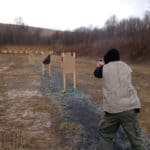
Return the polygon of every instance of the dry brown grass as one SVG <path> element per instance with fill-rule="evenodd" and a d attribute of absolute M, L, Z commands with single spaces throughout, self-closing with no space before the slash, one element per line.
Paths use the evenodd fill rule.
<path fill-rule="evenodd" d="M 0 77 L 1 81 L 0 88 L 0 131 L 8 131 L 11 129 L 15 130 L 20 129 L 23 133 L 23 149 L 31 150 L 36 149 L 45 150 L 50 149 L 57 149 L 53 147 L 57 146 L 55 137 L 52 133 L 53 128 L 59 119 L 59 112 L 57 106 L 51 102 L 47 103 L 47 98 L 41 93 L 37 93 L 39 89 L 37 85 L 33 86 L 32 83 L 38 83 L 40 80 L 39 73 L 33 71 L 31 67 L 27 65 L 28 61 L 26 56 L 5 55 L 1 54 L 0 57 L 0 68 L 3 68 L 3 66 L 9 66 L 7 70 L 0 70 L 1 72 Z M 13 61 L 13 65 L 8 65 L 12 63 Z"/>
<path fill-rule="evenodd" d="M 37 149 L 44 150 L 52 149 L 53 150 L 72 150 L 71 143 L 76 136 L 78 132 L 82 127 L 82 125 L 77 123 L 60 120 L 60 113 L 58 108 L 54 101 L 55 100 L 49 101 L 49 98 L 41 93 L 39 95 L 34 91 L 38 91 L 40 84 L 32 86 L 32 82 L 37 83 L 41 81 L 40 72 L 34 72 L 31 67 L 27 64 L 28 60 L 26 57 L 19 55 L 21 56 L 6 55 L 6 57 L 0 55 L 0 71 L 1 71 L 0 76 L 0 105 L 0 129 L 7 130 L 12 128 L 17 130 L 18 129 L 22 130 L 24 134 L 24 149 L 31 150 Z M 96 60 L 93 60 L 90 58 L 81 57 L 76 59 L 77 77 L 77 87 L 82 90 L 86 92 L 92 96 L 92 103 L 96 105 L 100 105 L 102 98 L 102 85 L 101 80 L 94 77 L 93 72 L 95 68 Z M 142 105 L 142 110 L 140 115 L 140 119 L 142 130 L 146 132 L 150 132 L 149 110 L 150 102 L 149 100 L 150 96 L 149 88 L 150 90 L 150 70 L 149 66 L 140 64 L 132 64 L 131 66 L 133 69 L 133 82 L 138 92 L 141 99 Z M 60 68 L 60 57 L 56 56 L 53 59 L 52 66 L 55 67 Z M 16 94 L 21 97 L 13 96 L 8 97 L 8 93 Z M 9 66 L 9 68 L 5 70 L 1 70 L 4 66 Z M 33 93 L 31 95 L 25 96 L 29 92 Z M 24 97 L 20 96 L 24 93 Z M 38 59 L 40 59 L 40 55 Z M 29 89 L 29 91 L 26 90 Z"/>
<path fill-rule="evenodd" d="M 102 95 L 102 90 L 101 86 L 102 84 L 100 79 L 95 78 L 93 74 L 96 64 L 96 60 L 92 60 L 91 58 L 78 58 L 77 61 L 77 66 L 76 64 L 77 69 L 78 85 L 80 87 L 84 90 L 90 94 L 91 94 L 94 105 L 95 104 L 99 105 L 101 103 Z"/>
<path fill-rule="evenodd" d="M 139 65 L 135 64 L 131 67 L 133 67 L 133 72 L 134 70 L 133 77 L 133 82 L 138 92 L 138 94 L 141 100 L 142 107 L 140 115 L 140 120 L 142 128 L 145 132 L 150 132 L 150 122 L 149 117 L 150 111 L 149 106 L 150 108 L 150 69 L 148 65 L 142 65 L 144 64 Z"/>

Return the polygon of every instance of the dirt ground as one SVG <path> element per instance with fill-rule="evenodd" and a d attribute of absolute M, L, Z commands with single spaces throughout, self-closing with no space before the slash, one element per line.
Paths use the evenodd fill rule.
<path fill-rule="evenodd" d="M 74 93 L 68 92 L 64 94 L 60 92 L 63 86 L 62 79 L 62 70 L 60 67 L 60 58 L 56 56 L 52 58 L 52 73 L 50 78 L 47 73 L 43 77 L 42 74 L 41 62 L 42 60 L 41 55 L 36 55 L 34 58 L 35 61 L 31 63 L 28 54 L 0 54 L 0 141 L 0 150 L 8 149 L 13 150 L 24 150 L 94 150 L 99 140 L 97 132 L 97 128 L 103 117 L 101 106 L 102 95 L 101 80 L 97 79 L 93 76 L 93 71 L 96 61 L 89 58 L 77 58 L 76 64 L 77 72 L 77 83 L 78 91 Z M 149 116 L 150 112 L 149 108 L 150 104 L 150 91 L 150 68 L 146 65 L 142 65 L 132 64 L 133 72 L 133 82 L 140 96 L 142 104 L 142 109 L 139 117 L 141 126 L 143 139 L 147 150 L 150 150 L 150 139 L 149 135 L 150 131 L 150 123 Z M 129 150 L 129 143 L 121 128 L 116 137 L 115 149 Z M 69 74 L 67 82 L 67 87 L 72 88 L 72 76 Z M 10 134 L 12 133 L 17 133 L 21 130 L 21 137 Z M 16 144 L 18 140 L 22 145 Z M 18 139 L 22 138 L 22 142 Z"/>

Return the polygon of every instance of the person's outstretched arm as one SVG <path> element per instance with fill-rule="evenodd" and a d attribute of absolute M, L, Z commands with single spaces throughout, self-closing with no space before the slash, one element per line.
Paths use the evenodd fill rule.
<path fill-rule="evenodd" d="M 99 67 L 95 67 L 97 68 L 94 70 L 94 76 L 98 78 L 102 78 L 102 76 L 103 66 Z"/>
<path fill-rule="evenodd" d="M 102 77 L 103 72 L 102 74 L 103 70 L 103 65 L 104 65 L 103 61 L 98 61 L 96 65 L 96 69 L 94 71 L 94 76 L 98 78 L 102 78 L 103 76 Z"/>

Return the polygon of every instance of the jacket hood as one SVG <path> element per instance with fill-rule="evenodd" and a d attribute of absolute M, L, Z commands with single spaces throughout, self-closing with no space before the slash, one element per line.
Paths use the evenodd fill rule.
<path fill-rule="evenodd" d="M 113 48 L 113 49 L 108 50 L 108 51 L 104 56 L 104 60 L 105 64 L 106 64 L 113 61 L 119 61 L 120 59 L 120 55 L 118 50 Z"/>

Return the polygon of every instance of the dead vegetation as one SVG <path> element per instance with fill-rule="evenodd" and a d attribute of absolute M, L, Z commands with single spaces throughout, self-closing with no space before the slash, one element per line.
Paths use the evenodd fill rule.
<path fill-rule="evenodd" d="M 83 127 L 82 123 L 69 121 L 61 119 L 61 113 L 58 105 L 53 96 L 49 97 L 44 93 L 44 90 L 41 90 L 41 83 L 44 79 L 41 75 L 41 70 L 36 70 L 33 66 L 29 66 L 27 57 L 23 55 L 0 54 L 0 117 L 0 131 L 18 130 L 19 128 L 23 133 L 23 150 L 35 150 L 33 149 L 46 150 L 50 149 L 53 150 L 74 150 L 72 146 L 73 141 L 77 137 L 78 133 Z M 95 67 L 96 60 L 93 60 L 89 57 L 79 57 L 76 62 L 77 74 L 77 84 L 78 88 L 89 94 L 92 98 L 92 104 L 96 106 L 101 105 L 102 94 L 101 81 L 100 79 L 96 79 L 93 75 L 93 71 Z M 150 92 L 149 94 L 150 84 L 150 70 L 147 65 L 139 64 L 132 64 L 133 72 L 133 81 L 135 86 L 138 91 L 142 104 L 142 108 L 140 116 L 140 120 L 142 129 L 145 133 L 150 133 L 149 108 L 150 104 L 149 102 Z M 53 66 L 60 69 L 59 64 L 60 59 L 57 55 L 53 61 Z"/>

